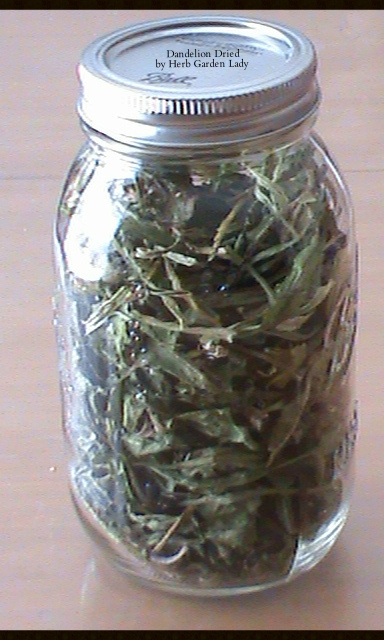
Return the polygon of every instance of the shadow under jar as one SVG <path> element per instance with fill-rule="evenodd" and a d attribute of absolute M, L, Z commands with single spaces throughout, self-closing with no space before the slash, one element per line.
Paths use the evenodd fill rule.
<path fill-rule="evenodd" d="M 55 229 L 57 282 L 55 309 L 65 431 L 72 498 L 82 522 L 99 549 L 124 572 L 154 586 L 183 594 L 222 595 L 256 591 L 288 581 L 317 564 L 333 545 L 345 521 L 350 500 L 357 421 L 355 408 L 353 358 L 356 323 L 356 249 L 351 208 L 347 189 L 323 142 L 313 131 L 320 99 L 314 48 L 307 38 L 289 27 L 244 18 L 198 16 L 134 25 L 99 39 L 85 50 L 78 70 L 82 88 L 78 111 L 87 139 L 70 169 L 61 198 Z"/>

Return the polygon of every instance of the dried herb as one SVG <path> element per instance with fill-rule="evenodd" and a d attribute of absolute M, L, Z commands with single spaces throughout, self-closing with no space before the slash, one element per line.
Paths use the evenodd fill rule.
<path fill-rule="evenodd" d="M 78 273 L 71 255 L 79 251 L 77 235 L 66 232 L 64 246 L 67 256 L 66 287 L 72 320 L 72 345 L 77 399 L 71 420 L 75 456 L 73 467 L 73 490 L 108 533 L 131 553 L 156 567 L 157 575 L 199 585 L 226 586 L 262 583 L 289 574 L 300 541 L 309 540 L 340 511 L 343 498 L 343 465 L 339 458 L 351 431 L 352 414 L 348 380 L 355 328 L 355 288 L 352 278 L 351 251 L 334 208 L 331 183 L 315 158 L 314 144 L 308 141 L 296 147 L 269 151 L 260 160 L 185 167 L 142 167 L 133 177 L 111 180 L 107 196 L 117 221 L 103 261 L 93 252 L 93 264 L 102 265 L 100 277 L 88 281 Z M 95 170 L 85 158 L 71 176 L 61 203 L 68 230 L 81 213 L 80 203 Z M 80 245 L 88 257 L 92 242 L 89 238 Z"/>

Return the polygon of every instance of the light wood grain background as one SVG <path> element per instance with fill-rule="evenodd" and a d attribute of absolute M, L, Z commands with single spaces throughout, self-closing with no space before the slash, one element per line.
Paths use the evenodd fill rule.
<path fill-rule="evenodd" d="M 384 427 L 383 410 L 384 382 L 384 12 L 355 10 L 289 10 L 237 11 L 241 14 L 279 20 L 302 30 L 312 39 L 318 51 L 323 102 L 317 128 L 334 153 L 346 177 L 354 200 L 361 261 L 358 366 L 358 394 L 360 402 L 360 433 L 358 442 L 356 483 L 350 518 L 336 546 L 317 568 L 290 585 L 264 593 L 224 601 L 179 598 L 140 588 L 99 565 L 74 513 L 68 495 L 61 431 L 56 356 L 52 324 L 51 297 L 53 289 L 51 231 L 57 202 L 66 171 L 83 139 L 75 111 L 78 88 L 75 68 L 83 48 L 96 37 L 129 23 L 176 14 L 208 13 L 204 11 L 91 10 L 0 11 L 1 80 L 0 97 L 1 280 L 0 369 L 1 403 L 0 455 L 0 627 L 4 629 L 254 630 L 271 629 L 384 629 L 384 538 L 383 477 Z"/>

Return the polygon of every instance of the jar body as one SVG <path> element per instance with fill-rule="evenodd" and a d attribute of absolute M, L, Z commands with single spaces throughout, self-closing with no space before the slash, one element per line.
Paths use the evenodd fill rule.
<path fill-rule="evenodd" d="M 128 573 L 154 585 L 181 593 L 217 595 L 257 590 L 287 581 L 318 563 L 336 540 L 348 512 L 353 470 L 353 450 L 357 421 L 355 408 L 353 358 L 356 323 L 356 251 L 351 210 L 345 186 L 321 140 L 310 133 L 293 142 L 207 158 L 147 157 L 108 148 L 99 141 L 88 140 L 70 170 L 60 204 L 55 233 L 58 284 L 56 306 L 65 436 L 68 447 L 70 485 L 75 506 L 90 536 L 114 563 Z"/>

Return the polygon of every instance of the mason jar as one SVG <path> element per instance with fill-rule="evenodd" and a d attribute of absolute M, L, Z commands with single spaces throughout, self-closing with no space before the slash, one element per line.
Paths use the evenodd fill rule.
<path fill-rule="evenodd" d="M 354 390 L 354 353 L 357 287 L 356 248 L 350 199 L 343 178 L 323 141 L 313 130 L 320 102 L 314 46 L 302 33 L 284 25 L 241 17 L 197 15 L 132 25 L 96 40 L 85 50 L 78 69 L 81 88 L 78 111 L 86 139 L 67 175 L 55 227 L 57 286 L 55 309 L 65 436 L 71 494 L 79 517 L 96 546 L 117 568 L 149 585 L 184 594 L 222 595 L 256 591 L 286 582 L 317 564 L 334 544 L 346 520 L 350 502 L 357 421 Z"/>

